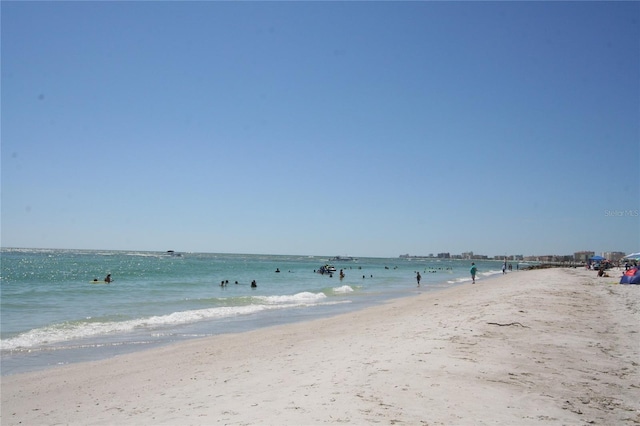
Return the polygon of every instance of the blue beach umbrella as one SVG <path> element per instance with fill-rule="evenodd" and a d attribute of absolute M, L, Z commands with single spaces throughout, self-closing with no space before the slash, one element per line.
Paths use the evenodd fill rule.
<path fill-rule="evenodd" d="M 600 261 L 605 260 L 605 258 L 601 256 L 597 255 L 593 256 L 588 260 L 596 261 Z"/>

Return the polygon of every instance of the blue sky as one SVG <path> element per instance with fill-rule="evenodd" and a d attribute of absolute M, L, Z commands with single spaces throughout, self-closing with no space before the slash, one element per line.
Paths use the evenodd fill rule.
<path fill-rule="evenodd" d="M 640 249 L 639 185 L 640 99 L 640 3 L 632 2 L 103 2 L 2 2 L 2 247 L 27 247 L 371 256 L 473 251 L 484 254 L 569 254 L 580 250 L 633 252 Z"/>

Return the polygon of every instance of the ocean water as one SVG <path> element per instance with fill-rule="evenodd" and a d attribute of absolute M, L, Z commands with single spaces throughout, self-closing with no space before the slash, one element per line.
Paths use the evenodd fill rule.
<path fill-rule="evenodd" d="M 330 261 L 327 256 L 301 256 L 185 253 L 27 249 L 2 249 L 0 279 L 0 348 L 2 375 L 11 374 L 81 361 L 98 359 L 179 341 L 334 315 L 378 304 L 393 298 L 409 296 L 424 291 L 432 291 L 470 282 L 469 271 L 470 261 L 403 258 L 361 258 L 350 261 Z M 477 261 L 480 279 L 500 273 L 501 262 Z M 346 277 L 315 273 L 327 262 L 344 271 Z M 416 286 L 416 270 L 422 274 L 421 287 Z M 107 284 L 102 279 L 110 273 L 114 282 Z M 258 283 L 254 289 L 249 284 L 254 280 Z"/>

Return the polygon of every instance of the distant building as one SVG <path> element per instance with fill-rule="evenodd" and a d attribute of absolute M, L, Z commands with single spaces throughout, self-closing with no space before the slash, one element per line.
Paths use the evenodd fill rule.
<path fill-rule="evenodd" d="M 617 262 L 627 255 L 623 252 L 602 252 L 602 257 L 613 262 Z"/>
<path fill-rule="evenodd" d="M 582 252 L 578 252 L 574 253 L 574 261 L 584 263 L 588 262 L 588 259 L 594 256 L 596 252 L 590 251 L 580 251 Z"/>
<path fill-rule="evenodd" d="M 446 252 L 448 253 L 439 253 L 437 254 L 437 258 L 442 259 L 450 259 L 450 253 Z"/>

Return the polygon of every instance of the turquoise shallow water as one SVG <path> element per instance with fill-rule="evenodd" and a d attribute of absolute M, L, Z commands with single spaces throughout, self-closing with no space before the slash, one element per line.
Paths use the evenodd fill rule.
<path fill-rule="evenodd" d="M 61 364 L 99 358 L 192 338 L 249 330 L 265 326 L 328 316 L 380 303 L 391 298 L 407 296 L 423 291 L 431 291 L 469 282 L 469 261 L 389 258 L 361 258 L 354 261 L 330 261 L 327 256 L 298 256 L 108 251 L 1 249 L 0 307 L 2 374 L 9 374 Z M 500 273 L 500 262 L 477 262 L 481 278 Z M 337 272 L 331 276 L 314 272 L 327 262 L 344 271 L 346 276 L 341 280 Z M 416 288 L 416 270 L 422 274 L 421 287 Z M 102 280 L 110 272 L 114 282 L 106 285 Z M 254 289 L 249 285 L 254 279 L 258 285 Z"/>

